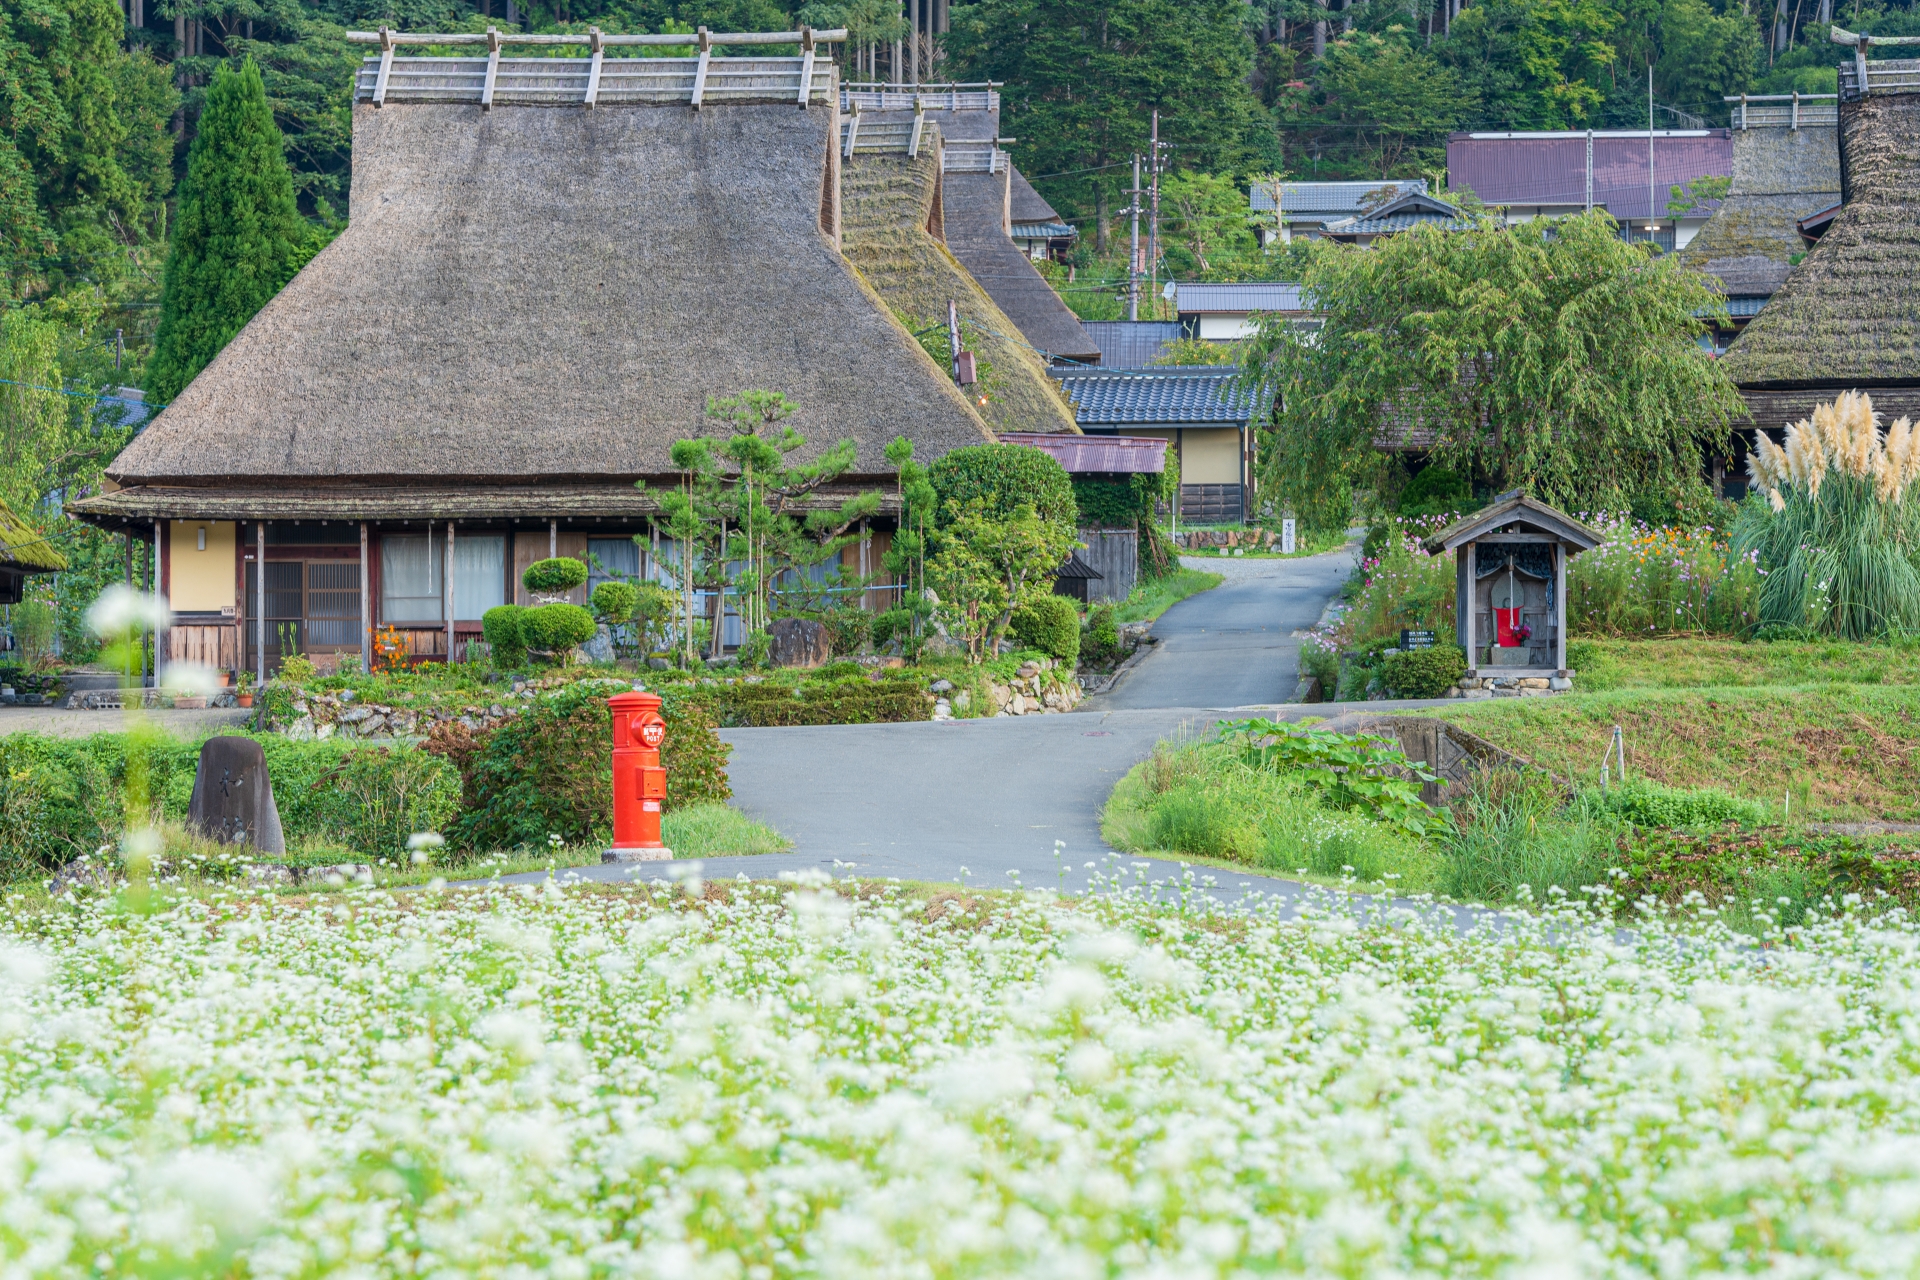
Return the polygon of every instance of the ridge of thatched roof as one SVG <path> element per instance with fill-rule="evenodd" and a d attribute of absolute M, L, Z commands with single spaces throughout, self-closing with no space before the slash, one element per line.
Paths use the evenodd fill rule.
<path fill-rule="evenodd" d="M 980 357 L 992 366 L 991 379 L 977 390 L 989 397 L 978 413 L 997 431 L 1077 433 L 1072 414 L 1038 355 L 1018 339 L 1019 329 L 972 279 L 931 230 L 940 225 L 941 156 L 937 131 L 929 124 L 916 157 L 903 152 L 857 153 L 843 164 L 842 191 L 843 251 L 865 279 L 910 329 L 944 322 L 948 299 L 956 300 L 961 318 L 970 321 L 968 339 Z"/>
<path fill-rule="evenodd" d="M 890 474 L 882 448 L 904 433 L 926 458 L 991 438 L 974 408 L 838 252 L 834 109 L 742 104 L 715 111 L 639 106 L 493 110 L 463 104 L 356 105 L 351 221 L 108 468 L 121 484 L 296 483 L 326 477 L 370 484 L 607 481 L 668 473 L 674 440 L 717 430 L 702 414 L 708 399 L 757 388 L 783 392 L 799 407 L 787 421 L 808 439 L 803 458 L 852 436 L 860 475 Z"/>
<path fill-rule="evenodd" d="M 1843 387 L 1920 379 L 1920 94 L 1878 94 L 1841 104 L 1841 144 L 1848 200 L 1829 228 L 1727 352 L 1722 368 L 1742 387 L 1828 386 Z"/>

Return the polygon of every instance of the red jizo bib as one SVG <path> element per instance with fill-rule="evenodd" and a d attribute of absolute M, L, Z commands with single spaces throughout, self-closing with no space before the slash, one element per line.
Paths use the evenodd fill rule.
<path fill-rule="evenodd" d="M 1502 647 L 1519 647 L 1524 641 L 1516 634 L 1520 623 L 1520 608 L 1510 608 L 1508 609 L 1495 609 L 1497 636 L 1497 646 Z"/>

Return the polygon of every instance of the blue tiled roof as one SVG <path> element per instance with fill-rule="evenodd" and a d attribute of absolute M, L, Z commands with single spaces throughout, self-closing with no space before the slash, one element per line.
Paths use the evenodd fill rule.
<path fill-rule="evenodd" d="M 1751 317 L 1757 315 L 1769 299 L 1764 296 L 1731 296 L 1726 299 L 1727 310 L 1730 317 Z"/>
<path fill-rule="evenodd" d="M 1258 282 L 1254 283 L 1181 283 L 1176 286 L 1176 310 L 1182 314 L 1201 313 L 1248 313 L 1258 311 L 1299 311 L 1308 309 L 1299 284 Z"/>
<path fill-rule="evenodd" d="M 1166 346 L 1183 336 L 1182 326 L 1176 321 L 1083 321 L 1082 328 L 1100 349 L 1099 365 L 1106 368 L 1133 370 L 1151 367 L 1162 355 Z"/>
<path fill-rule="evenodd" d="M 1325 228 L 1327 234 L 1334 236 L 1396 234 L 1420 225 L 1436 225 L 1445 230 L 1462 230 L 1472 226 L 1468 221 L 1427 213 L 1423 214 L 1401 214 L 1383 218 L 1350 218 L 1327 224 Z"/>
<path fill-rule="evenodd" d="M 1082 426 L 1218 424 L 1243 424 L 1249 421 L 1252 396 L 1232 385 L 1241 371 L 1231 365 L 1122 371 L 1109 370 L 1065 372 L 1061 384 L 1075 406 L 1077 422 Z"/>
<path fill-rule="evenodd" d="M 1012 237 L 1017 239 L 1026 238 L 1070 238 L 1078 235 L 1076 230 L 1072 225 L 1056 222 L 1049 223 L 1029 222 L 1013 222 L 1012 227 Z"/>
<path fill-rule="evenodd" d="M 1383 179 L 1374 181 L 1311 182 L 1282 182 L 1287 215 L 1333 214 L 1358 215 L 1367 209 L 1410 194 L 1427 192 L 1425 179 Z M 1249 190 L 1250 210 L 1257 212 L 1274 212 L 1275 206 L 1271 183 L 1254 183 Z"/>

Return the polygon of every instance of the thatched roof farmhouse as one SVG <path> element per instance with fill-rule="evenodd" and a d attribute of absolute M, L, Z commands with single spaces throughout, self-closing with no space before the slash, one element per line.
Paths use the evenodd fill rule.
<path fill-rule="evenodd" d="M 1877 408 L 1890 416 L 1920 413 L 1920 89 L 1920 60 L 1863 60 L 1841 67 L 1840 139 L 1843 206 L 1825 232 L 1727 352 L 1723 366 L 1739 387 L 1756 426 L 1776 429 L 1807 415 L 1815 404 L 1849 388 L 1870 392 Z M 1868 69 L 1864 84 L 1855 67 Z"/>
<path fill-rule="evenodd" d="M 670 444 L 716 428 L 702 416 L 708 398 L 759 388 L 782 391 L 799 407 L 789 420 L 816 451 L 851 436 L 859 456 L 849 487 L 893 486 L 883 446 L 905 434 L 922 460 L 993 438 L 978 409 L 843 256 L 837 83 L 817 33 L 708 37 L 592 37 L 591 57 L 503 58 L 514 37 L 388 37 L 362 70 L 355 105 L 350 223 L 107 468 L 112 491 L 71 504 L 86 520 L 160 542 L 164 581 L 178 614 L 173 654 L 263 667 L 286 630 L 306 651 L 364 650 L 370 628 L 394 626 L 417 654 L 456 653 L 488 607 L 516 597 L 519 567 L 554 551 L 596 557 L 597 572 L 650 573 L 672 546 L 636 547 L 655 501 L 634 482 L 671 483 Z M 631 58 L 613 45 L 699 40 L 697 58 Z M 405 58 L 397 45 L 480 42 L 480 58 Z M 802 44 L 799 57 L 721 57 L 727 44 Z"/>

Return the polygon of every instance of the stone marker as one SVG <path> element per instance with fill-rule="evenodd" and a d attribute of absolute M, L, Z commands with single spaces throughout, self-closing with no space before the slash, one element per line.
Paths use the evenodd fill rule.
<path fill-rule="evenodd" d="M 234 736 L 220 736 L 209 739 L 201 750 L 188 817 L 189 827 L 210 840 L 225 844 L 245 844 L 267 854 L 285 854 L 285 842 L 261 745 L 252 739 Z"/>
<path fill-rule="evenodd" d="M 825 624 L 809 619 L 785 618 L 774 621 L 770 628 L 770 663 L 776 667 L 815 668 L 826 664 L 831 659 L 831 640 Z"/>

